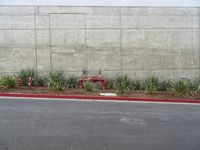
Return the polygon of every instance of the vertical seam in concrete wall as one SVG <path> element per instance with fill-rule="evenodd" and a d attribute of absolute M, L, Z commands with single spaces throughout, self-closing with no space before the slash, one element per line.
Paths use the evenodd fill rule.
<path fill-rule="evenodd" d="M 34 26 L 35 30 L 34 28 L 35 40 L 35 66 L 36 64 L 35 69 L 37 73 L 37 62 L 38 64 L 37 56 L 38 58 L 37 51 L 37 35 L 36 31 L 37 33 L 36 26 L 36 10 L 37 6 L 34 6 Z"/>
<path fill-rule="evenodd" d="M 198 36 L 199 40 L 199 80 L 200 78 L 200 7 L 199 9 L 199 16 L 198 14 L 199 22 L 199 28 L 198 26 L 199 38 Z"/>
<path fill-rule="evenodd" d="M 82 68 L 88 70 L 88 55 L 87 44 L 87 40 L 86 33 L 87 35 L 86 28 L 87 30 L 86 16 L 86 11 L 85 14 L 85 65 L 84 63 L 85 67 L 84 65 L 85 68 Z"/>
<path fill-rule="evenodd" d="M 172 47 L 174 50 L 175 46 L 175 35 L 176 37 L 175 33 L 176 35 L 175 29 L 176 31 L 175 26 L 175 17 L 173 17 L 173 41 L 172 45 L 174 45 Z M 175 65 L 173 61 L 172 74 L 172 79 L 174 79 L 175 75 L 175 66 L 173 65 Z"/>
<path fill-rule="evenodd" d="M 121 13 L 122 15 L 121 10 L 122 7 L 118 8 L 120 9 L 119 14 L 119 18 L 120 16 L 119 20 L 120 32 L 120 75 L 122 75 L 122 49 L 121 44 L 122 40 L 121 42 L 122 38 L 122 34 L 121 21 Z"/>
<path fill-rule="evenodd" d="M 52 71 L 52 58 L 51 45 L 51 25 L 50 20 L 51 22 L 50 18 L 50 14 L 48 14 L 49 20 L 49 47 L 50 53 L 49 51 L 50 54 L 49 55 L 50 59 L 49 57 L 50 61 L 50 68 Z"/>

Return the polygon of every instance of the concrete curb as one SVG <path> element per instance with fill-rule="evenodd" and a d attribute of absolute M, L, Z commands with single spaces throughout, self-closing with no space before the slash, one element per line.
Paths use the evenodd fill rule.
<path fill-rule="evenodd" d="M 150 102 L 162 102 L 181 103 L 195 103 L 200 104 L 200 100 L 182 99 L 168 99 L 150 98 L 146 98 L 128 97 L 122 97 L 104 96 L 94 96 L 76 95 L 65 95 L 47 94 L 37 94 L 19 93 L 0 93 L 0 97 L 15 97 L 32 98 L 51 98 L 68 99 L 72 99 L 87 100 L 85 99 L 94 100 L 105 100 L 122 101 L 133 101 Z"/>

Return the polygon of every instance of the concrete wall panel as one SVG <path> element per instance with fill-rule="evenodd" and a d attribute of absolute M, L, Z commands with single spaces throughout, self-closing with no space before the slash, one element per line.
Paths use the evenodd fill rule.
<path fill-rule="evenodd" d="M 166 80 L 166 79 L 170 80 L 174 80 L 174 74 L 173 69 L 165 69 L 161 70 L 157 69 L 159 70 L 152 70 L 150 75 L 152 75 L 158 77 L 160 81 L 161 80 L 162 82 L 162 80 Z M 175 79 L 180 79 L 180 76 L 179 76 Z"/>
<path fill-rule="evenodd" d="M 105 52 L 107 53 L 103 52 L 95 52 L 91 53 L 88 53 L 87 58 L 88 56 L 88 69 L 91 70 L 100 70 L 98 69 L 105 70 L 120 70 L 120 54 L 119 52 L 113 53 Z"/>
<path fill-rule="evenodd" d="M 173 32 L 175 32 L 174 35 L 174 49 L 177 50 L 182 50 L 182 52 L 186 51 L 190 51 L 195 52 L 192 54 L 196 54 L 199 50 L 199 29 L 178 29 Z"/>
<path fill-rule="evenodd" d="M 36 31 L 37 39 L 37 47 L 39 48 L 40 47 L 44 47 L 49 48 L 50 46 L 49 31 L 50 30 L 38 30 Z"/>
<path fill-rule="evenodd" d="M 39 14 L 41 15 L 55 13 L 53 14 L 58 13 L 62 13 L 60 14 L 65 13 L 85 13 L 85 11 L 86 7 L 64 7 L 50 6 L 48 7 L 44 6 L 40 6 L 39 9 Z"/>
<path fill-rule="evenodd" d="M 153 54 L 149 55 L 132 55 L 128 54 L 130 55 L 124 55 L 122 58 L 122 68 L 125 69 L 138 69 L 136 70 L 143 69 L 161 69 L 174 68 L 174 56 L 172 55 L 155 55 L 157 54 L 151 55 Z"/>
<path fill-rule="evenodd" d="M 156 28 L 173 28 L 174 26 L 174 17 L 172 16 L 139 16 L 138 19 L 138 28 L 151 28 L 149 29 Z"/>
<path fill-rule="evenodd" d="M 25 6 L 27 7 L 21 6 L 1 6 L 0 11 L 0 15 L 5 15 L 18 16 L 23 15 L 21 16 L 28 15 L 34 15 L 34 7 L 32 6 Z"/>
<path fill-rule="evenodd" d="M 1 34 L 0 39 L 0 47 L 10 47 L 11 42 L 10 35 L 10 31 L 8 30 L 0 30 L 0 36 Z"/>
<path fill-rule="evenodd" d="M 84 67 L 85 69 L 85 64 L 82 62 L 85 62 L 85 56 L 84 54 L 70 53 L 55 53 L 57 52 L 53 53 L 52 52 L 51 57 L 52 69 L 61 69 L 67 72 L 70 71 L 75 71 L 80 72 Z"/>
<path fill-rule="evenodd" d="M 11 30 L 10 32 L 11 46 L 16 47 L 35 47 L 35 34 L 33 30 Z"/>
<path fill-rule="evenodd" d="M 7 72 L 16 72 L 23 68 L 29 67 L 33 67 L 37 68 L 39 72 L 47 72 L 51 69 L 62 69 L 69 74 L 81 75 L 83 68 L 98 72 L 99 68 L 102 70 L 102 74 L 108 77 L 115 77 L 126 74 L 130 77 L 136 79 L 143 79 L 151 75 L 157 76 L 161 79 L 176 79 L 182 76 L 187 76 L 192 79 L 200 77 L 200 12 L 200 8 L 184 7 L 88 7 L 42 6 L 0 6 L 0 73 Z"/>
<path fill-rule="evenodd" d="M 114 8 L 103 7 L 97 8 L 93 7 L 95 8 L 87 8 L 86 14 L 86 27 L 89 28 L 119 28 L 120 26 L 120 18 L 119 13 L 120 15 L 120 9 L 118 8 L 112 7 Z"/>
<path fill-rule="evenodd" d="M 0 48 L 0 62 L 2 62 L 6 61 L 7 51 L 5 48 Z"/>
<path fill-rule="evenodd" d="M 121 76 L 121 71 L 117 70 L 118 71 L 104 71 L 103 69 L 102 74 L 103 75 L 108 79 L 116 79 L 116 78 Z"/>
<path fill-rule="evenodd" d="M 135 29 L 123 29 L 121 35 L 122 35 L 121 38 L 122 36 L 121 41 L 121 46 L 124 48 L 130 48 L 134 50 L 135 49 L 147 49 L 147 46 L 146 41 L 144 36 L 144 32 L 143 30 Z"/>
<path fill-rule="evenodd" d="M 164 51 L 168 49 L 173 49 L 174 43 L 174 31 L 170 29 L 171 30 L 159 29 L 153 29 L 149 30 L 146 30 L 144 33 L 144 35 L 147 47 L 149 48 L 147 49 L 154 50 L 163 50 L 162 53 L 162 54 L 166 52 Z"/>
<path fill-rule="evenodd" d="M 62 46 L 75 45 L 73 46 L 81 45 L 85 45 L 85 29 L 65 29 L 63 30 L 52 30 L 50 31 L 51 37 L 51 46 Z"/>
<path fill-rule="evenodd" d="M 177 70 L 173 70 L 173 79 L 180 79 L 181 76 L 184 76 L 188 78 L 193 80 L 199 78 L 199 69 L 175 69 Z"/>
<path fill-rule="evenodd" d="M 5 51 L 4 56 L 5 57 L 4 61 L 1 62 L 0 72 L 16 72 L 23 68 L 31 67 L 33 68 L 35 67 L 35 63 L 36 57 L 34 49 L 30 48 L 6 48 L 2 49 L 2 47 L 0 50 L 3 51 Z"/>
<path fill-rule="evenodd" d="M 185 7 L 121 7 L 122 13 L 122 15 L 137 16 L 198 16 L 200 15 L 199 8 Z"/>
<path fill-rule="evenodd" d="M 121 43 L 123 48 L 127 48 L 128 49 L 132 48 L 133 50 L 136 49 L 140 50 L 145 49 L 148 54 L 148 52 L 149 51 L 151 53 L 153 52 L 150 50 L 155 50 L 153 51 L 157 52 L 162 49 L 165 50 L 169 49 L 173 49 L 174 34 L 174 30 L 154 29 L 147 29 L 149 30 L 141 29 L 123 29 L 122 32 L 122 36 Z"/>
<path fill-rule="evenodd" d="M 50 14 L 50 27 L 54 29 L 57 28 L 55 29 L 62 28 L 85 28 L 85 15 L 83 14 Z"/>
<path fill-rule="evenodd" d="M 35 45 L 35 36 L 34 31 L 30 30 L 0 30 L 0 47 L 34 47 Z"/>
<path fill-rule="evenodd" d="M 38 48 L 37 51 L 37 67 L 39 72 L 49 72 L 47 71 L 51 70 L 51 66 L 50 53 L 50 49 L 46 47 L 41 47 L 43 48 Z"/>
<path fill-rule="evenodd" d="M 49 15 L 46 15 L 42 16 L 36 16 L 36 28 L 39 29 L 49 29 Z"/>
<path fill-rule="evenodd" d="M 102 47 L 120 47 L 120 31 L 117 29 L 91 29 L 86 31 L 87 46 Z"/>
<path fill-rule="evenodd" d="M 34 27 L 34 16 L 0 16 L 0 28 L 3 29 L 33 29 Z"/>
<path fill-rule="evenodd" d="M 186 69 L 191 68 L 198 68 L 199 66 L 199 56 L 197 55 L 179 55 L 175 57 L 174 58 L 174 68 L 188 68 Z"/>
<path fill-rule="evenodd" d="M 200 16 L 178 16 L 174 17 L 174 28 L 199 28 L 200 26 Z"/>

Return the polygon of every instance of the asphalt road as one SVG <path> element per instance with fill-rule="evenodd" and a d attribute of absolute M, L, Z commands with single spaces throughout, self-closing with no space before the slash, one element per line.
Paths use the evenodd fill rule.
<path fill-rule="evenodd" d="M 0 150 L 200 150 L 200 105 L 155 104 L 133 103 L 99 102 L 58 101 L 31 100 L 19 99 L 0 99 Z"/>

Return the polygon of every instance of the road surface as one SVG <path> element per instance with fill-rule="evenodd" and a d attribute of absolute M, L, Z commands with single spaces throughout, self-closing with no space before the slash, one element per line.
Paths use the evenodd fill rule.
<path fill-rule="evenodd" d="M 71 101 L 49 100 L 13 99 L 0 98 L 0 150 L 200 150 L 200 105 L 165 104 L 145 103 L 118 102 Z"/>

